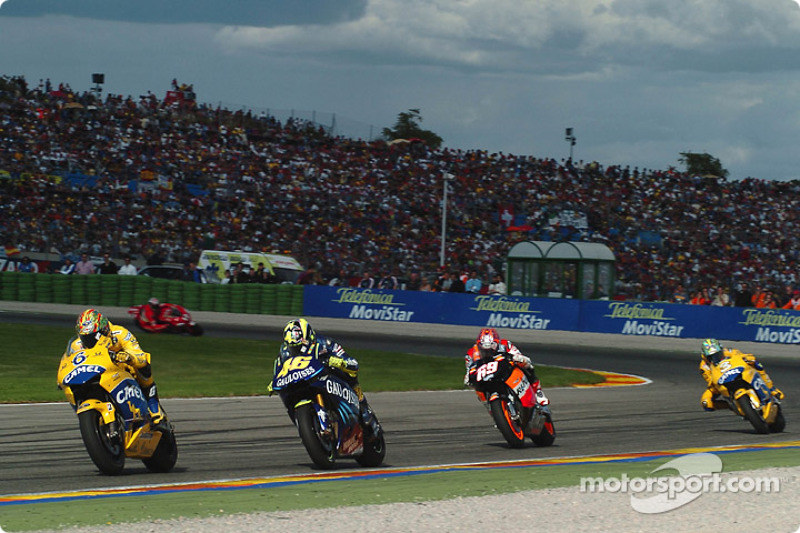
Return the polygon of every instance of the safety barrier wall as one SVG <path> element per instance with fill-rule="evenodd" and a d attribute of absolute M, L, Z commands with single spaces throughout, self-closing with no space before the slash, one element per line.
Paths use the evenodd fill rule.
<path fill-rule="evenodd" d="M 800 344 L 800 312 L 783 310 L 611 301 L 528 298 L 519 297 L 342 288 L 307 286 L 304 297 L 303 311 L 305 315 L 378 321 L 436 323 L 517 329 L 571 331 L 682 338 L 702 338 L 711 337 L 728 340 Z"/>
<path fill-rule="evenodd" d="M 164 280 L 145 276 L 34 274 L 0 271 L 0 300 L 79 304 L 90 306 L 127 306 L 145 303 L 151 297 L 182 305 L 191 311 L 203 311 L 343 318 L 379 321 L 452 324 L 515 329 L 572 331 L 683 338 L 713 337 L 728 340 L 800 344 L 800 311 L 611 301 L 555 299 L 345 288 L 318 286 L 243 284 L 216 285 Z"/>
<path fill-rule="evenodd" d="M 146 276 L 37 274 L 14 272 L 0 272 L 0 300 L 77 304 L 98 307 L 125 307 L 145 303 L 153 296 L 162 301 L 182 305 L 190 311 L 205 311 L 281 315 L 301 315 L 303 310 L 303 286 L 262 284 L 203 284 L 154 278 Z"/>

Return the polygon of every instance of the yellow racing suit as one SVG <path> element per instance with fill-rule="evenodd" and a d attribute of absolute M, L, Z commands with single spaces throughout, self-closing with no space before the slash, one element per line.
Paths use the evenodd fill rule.
<path fill-rule="evenodd" d="M 115 325 L 109 322 L 109 352 L 114 362 L 126 364 L 132 371 L 133 376 L 139 384 L 148 401 L 149 410 L 154 422 L 158 423 L 163 417 L 158 398 L 156 386 L 153 378 L 150 362 L 151 357 L 149 353 L 142 350 L 135 336 L 123 326 Z M 62 359 L 71 357 L 73 353 L 85 349 L 79 337 L 74 337 L 69 343 Z"/>
<path fill-rule="evenodd" d="M 705 411 L 710 411 L 729 408 L 728 403 L 723 400 L 717 398 L 721 392 L 712 378 L 712 374 L 710 366 L 706 360 L 702 358 L 699 367 L 702 376 L 707 384 L 707 388 L 701 396 L 701 404 Z M 783 399 L 783 393 L 775 387 L 773 381 L 766 372 L 762 364 L 758 362 L 755 356 L 751 354 L 746 354 L 738 350 L 724 348 L 723 352 L 726 358 L 732 356 L 739 356 L 744 360 L 758 372 L 773 395 L 779 399 Z"/>

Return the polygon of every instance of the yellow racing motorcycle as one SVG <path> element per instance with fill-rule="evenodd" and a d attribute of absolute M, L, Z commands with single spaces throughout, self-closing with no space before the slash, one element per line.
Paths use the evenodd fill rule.
<path fill-rule="evenodd" d="M 757 370 L 744 358 L 743 354 L 734 352 L 724 356 L 720 353 L 720 357 L 711 357 L 710 366 L 712 381 L 721 399 L 728 403 L 730 409 L 751 423 L 757 433 L 765 434 L 770 432 L 777 433 L 783 431 L 786 423 L 781 408 L 780 400 L 773 395 Z"/>
<path fill-rule="evenodd" d="M 110 352 L 108 339 L 102 339 L 93 348 L 80 350 L 63 356 L 58 373 L 58 383 L 78 416 L 81 435 L 86 448 L 92 460 L 101 472 L 111 475 L 120 474 L 123 470 L 126 457 L 141 459 L 148 470 L 154 472 L 169 472 L 177 461 L 177 445 L 172 427 L 166 420 L 161 426 L 170 427 L 168 431 L 153 428 L 147 401 L 141 388 L 133 376 L 134 370 L 123 363 L 117 363 Z"/>

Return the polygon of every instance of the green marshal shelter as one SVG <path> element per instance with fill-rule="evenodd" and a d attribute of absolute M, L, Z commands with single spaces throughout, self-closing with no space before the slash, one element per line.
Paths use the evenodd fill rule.
<path fill-rule="evenodd" d="M 553 298 L 601 299 L 612 299 L 615 282 L 615 257 L 610 248 L 603 244 L 597 243 L 571 242 L 523 241 L 514 245 L 509 251 L 507 259 L 506 281 L 509 295 L 514 296 Z"/>

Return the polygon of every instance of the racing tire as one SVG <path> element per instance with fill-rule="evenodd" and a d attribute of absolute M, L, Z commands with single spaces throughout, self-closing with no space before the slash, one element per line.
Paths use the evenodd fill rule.
<path fill-rule="evenodd" d="M 295 409 L 295 418 L 300 436 L 302 442 L 313 462 L 319 467 L 323 469 L 331 469 L 335 466 L 336 452 L 336 447 L 334 443 L 325 439 L 321 434 L 319 420 L 314 407 L 310 404 L 304 404 Z"/>
<path fill-rule="evenodd" d="M 525 438 L 524 432 L 518 421 L 513 419 L 508 409 L 508 405 L 506 400 L 500 398 L 490 402 L 490 408 L 493 418 L 498 429 L 508 443 L 511 448 L 521 448 L 524 446 Z"/>
<path fill-rule="evenodd" d="M 385 457 L 386 451 L 385 440 L 383 432 L 382 430 L 377 438 L 368 443 L 365 443 L 362 454 L 356 457 L 356 461 L 362 466 L 367 467 L 377 467 L 381 465 Z"/>
<path fill-rule="evenodd" d="M 162 436 L 152 456 L 142 461 L 149 472 L 164 473 L 171 471 L 176 463 L 178 455 L 176 439 L 173 430 L 166 432 L 162 432 Z"/>
<path fill-rule="evenodd" d="M 779 433 L 784 431 L 786 423 L 782 410 L 779 405 L 779 410 L 777 415 L 775 419 L 769 426 L 769 431 L 772 433 Z"/>
<path fill-rule="evenodd" d="M 204 332 L 203 328 L 200 324 L 195 324 L 188 327 L 188 331 L 191 336 L 202 336 Z"/>
<path fill-rule="evenodd" d="M 556 436 L 556 432 L 550 414 L 547 414 L 541 432 L 537 435 L 532 435 L 531 437 L 533 442 L 538 446 L 551 446 L 554 442 Z"/>
<path fill-rule="evenodd" d="M 757 433 L 762 434 L 766 434 L 770 432 L 769 426 L 756 409 L 751 404 L 749 396 L 746 395 L 738 399 L 739 406 L 744 416 L 751 424 Z"/>
<path fill-rule="evenodd" d="M 124 445 L 120 437 L 110 438 L 108 431 L 108 425 L 104 423 L 100 413 L 95 410 L 89 410 L 78 414 L 80 431 L 85 446 L 89 455 L 93 462 L 102 473 L 109 475 L 119 475 L 123 471 L 125 462 Z"/>

